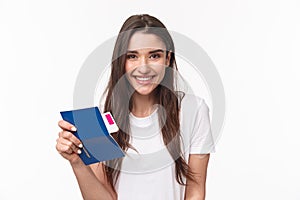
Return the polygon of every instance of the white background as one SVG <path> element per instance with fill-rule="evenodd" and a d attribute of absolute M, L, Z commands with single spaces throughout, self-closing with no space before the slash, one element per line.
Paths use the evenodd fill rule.
<path fill-rule="evenodd" d="M 226 121 L 217 148 L 217 153 L 212 155 L 209 165 L 207 183 L 207 200 L 218 200 L 222 199 L 239 200 L 267 199 L 278 200 L 300 200 L 300 166 L 299 155 L 300 151 L 300 134 L 298 125 L 300 109 L 299 81 L 300 26 L 300 3 L 292 0 L 228 0 L 192 1 L 147 1 L 139 0 L 99 1 L 75 1 L 57 0 L 45 2 L 41 1 L 0 1 L 0 116 L 1 132 L 0 199 L 81 199 L 80 192 L 70 166 L 54 149 L 58 131 L 57 122 L 60 118 L 59 111 L 72 108 L 74 83 L 81 66 L 90 53 L 104 41 L 115 35 L 119 30 L 124 20 L 132 14 L 148 13 L 157 17 L 170 29 L 188 36 L 200 45 L 208 54 L 218 69 L 225 88 L 226 98 Z"/>

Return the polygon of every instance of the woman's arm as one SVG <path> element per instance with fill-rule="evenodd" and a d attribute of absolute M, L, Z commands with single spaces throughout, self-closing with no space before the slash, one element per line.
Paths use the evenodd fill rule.
<path fill-rule="evenodd" d="M 118 199 L 117 194 L 113 189 L 109 183 L 107 179 L 106 175 L 103 170 L 103 165 L 101 161 L 100 163 L 96 163 L 91 165 L 89 165 L 98 179 L 103 185 L 107 190 L 112 195 L 114 200 L 117 200 Z"/>
<path fill-rule="evenodd" d="M 112 189 L 108 187 L 107 181 L 104 177 L 103 173 L 98 175 L 98 173 L 102 172 L 102 163 L 99 168 L 94 168 L 96 167 L 91 165 L 89 166 L 85 165 L 78 155 L 78 154 L 82 153 L 80 149 L 82 145 L 79 139 L 74 136 L 71 132 L 76 130 L 73 125 L 65 121 L 61 120 L 59 123 L 59 125 L 62 130 L 59 134 L 59 138 L 57 140 L 56 149 L 63 157 L 69 161 L 71 165 L 78 182 L 82 195 L 85 200 L 116 200 L 117 198 L 116 194 L 114 194 Z"/>
<path fill-rule="evenodd" d="M 72 167 L 75 175 L 77 179 L 83 198 L 83 199 L 88 200 L 116 200 L 117 198 L 116 194 L 113 193 L 113 190 L 110 190 L 103 180 L 99 180 L 99 179 L 94 172 L 92 168 L 93 167 L 87 166 L 80 160 L 81 161 L 75 164 L 71 164 Z"/>
<path fill-rule="evenodd" d="M 194 177 L 196 181 L 197 182 L 193 182 L 192 180 L 187 179 L 187 184 L 185 194 L 185 200 L 204 200 L 205 198 L 205 188 L 206 180 L 207 168 L 210 155 L 211 154 L 190 154 L 189 157 L 189 162 L 188 164 L 191 169 L 195 174 Z"/>
<path fill-rule="evenodd" d="M 106 184 L 100 180 L 94 172 L 92 168 L 93 167 L 87 166 L 80 160 L 80 162 L 75 164 L 71 164 L 78 183 L 83 199 L 88 200 L 102 200 L 100 199 L 107 200 L 116 200 L 117 198 L 116 194 L 111 190 L 108 188 L 108 184 Z"/>

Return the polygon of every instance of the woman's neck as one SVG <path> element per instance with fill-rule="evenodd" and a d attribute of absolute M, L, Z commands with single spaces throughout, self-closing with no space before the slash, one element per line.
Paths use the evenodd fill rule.
<path fill-rule="evenodd" d="M 155 104 L 158 102 L 156 102 L 154 94 L 146 95 L 141 95 L 135 92 L 133 95 L 133 106 L 131 112 L 134 116 L 139 117 L 146 117 L 150 115 L 155 109 L 156 108 Z"/>

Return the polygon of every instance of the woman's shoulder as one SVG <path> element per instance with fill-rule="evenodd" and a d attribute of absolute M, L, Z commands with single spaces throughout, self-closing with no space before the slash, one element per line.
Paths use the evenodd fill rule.
<path fill-rule="evenodd" d="M 181 101 L 180 110 L 181 110 L 181 114 L 183 117 L 184 118 L 192 119 L 197 118 L 201 118 L 209 115 L 206 114 L 210 113 L 210 111 L 209 107 L 206 102 L 204 98 L 195 95 L 189 94 L 185 94 Z"/>
<path fill-rule="evenodd" d="M 194 110 L 198 109 L 204 104 L 206 104 L 204 99 L 198 96 L 191 94 L 184 94 L 181 100 L 181 108 L 183 109 Z"/>

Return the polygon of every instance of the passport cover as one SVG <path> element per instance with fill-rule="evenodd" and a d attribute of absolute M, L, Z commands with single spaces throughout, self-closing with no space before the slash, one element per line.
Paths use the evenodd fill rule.
<path fill-rule="evenodd" d="M 86 165 L 109 160 L 126 156 L 118 144 L 109 133 L 106 127 L 98 107 L 92 107 L 88 108 L 59 112 L 64 120 L 74 125 L 77 129 L 77 131 L 72 133 L 83 143 L 82 153 L 78 155 Z"/>

